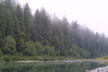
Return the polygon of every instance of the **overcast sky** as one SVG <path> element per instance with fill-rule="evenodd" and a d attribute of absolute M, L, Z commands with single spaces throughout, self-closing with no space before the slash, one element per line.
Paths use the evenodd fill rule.
<path fill-rule="evenodd" d="M 78 22 L 79 23 L 88 27 L 92 30 L 96 32 L 98 31 L 99 33 L 103 33 L 108 36 L 108 0 L 18 0 L 22 5 L 26 3 L 27 2 L 28 2 L 31 9 L 33 13 L 34 13 L 37 8 L 40 9 L 43 7 L 45 8 L 45 10 L 52 14 L 55 13 L 56 13 L 56 14 L 59 18 L 63 18 L 61 17 L 66 16 L 69 22 L 71 22 L 73 20 L 77 20 Z"/>

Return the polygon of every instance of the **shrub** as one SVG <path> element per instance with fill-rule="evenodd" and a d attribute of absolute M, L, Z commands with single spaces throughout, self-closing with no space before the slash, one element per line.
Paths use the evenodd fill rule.
<path fill-rule="evenodd" d="M 5 50 L 7 53 L 4 54 L 8 54 L 8 52 L 10 52 L 11 54 L 14 54 L 16 52 L 16 42 L 15 39 L 10 35 L 7 36 L 5 40 L 5 47 L 3 49 L 5 49 Z M 7 52 L 7 51 L 9 51 Z"/>
<path fill-rule="evenodd" d="M 36 56 L 36 60 L 43 61 L 44 59 L 44 58 L 40 56 Z"/>
<path fill-rule="evenodd" d="M 44 46 L 39 42 L 35 42 L 34 45 L 35 48 L 37 52 L 35 53 L 40 56 L 44 54 L 43 53 L 45 50 Z"/>
<path fill-rule="evenodd" d="M 17 56 L 23 57 L 22 56 L 24 55 L 20 52 L 16 54 L 18 55 Z"/>
<path fill-rule="evenodd" d="M 60 60 L 64 60 L 66 58 L 61 56 L 60 56 L 56 59 Z"/>
<path fill-rule="evenodd" d="M 0 51 L 0 58 L 2 55 L 3 54 L 1 50 Z"/>
<path fill-rule="evenodd" d="M 10 48 L 8 46 L 4 46 L 2 50 L 3 52 L 3 54 L 8 54 L 12 52 Z"/>
<path fill-rule="evenodd" d="M 23 55 L 28 56 L 35 56 L 36 54 L 36 50 L 34 46 L 34 43 L 31 41 L 27 42 L 26 41 L 25 46 L 23 51 Z"/>
<path fill-rule="evenodd" d="M 14 56 L 13 58 L 12 56 L 12 61 L 16 61 L 21 59 L 20 58 L 19 56 Z"/>
<path fill-rule="evenodd" d="M 27 58 L 25 57 L 20 57 L 20 60 L 27 60 Z"/>
<path fill-rule="evenodd" d="M 56 58 L 54 57 L 49 57 L 49 60 L 56 60 Z"/>
<path fill-rule="evenodd" d="M 11 57 L 9 56 L 3 56 L 3 60 L 7 62 L 11 61 Z"/>
<path fill-rule="evenodd" d="M 0 56 L 0 62 L 4 61 L 2 56 L 1 58 Z"/>

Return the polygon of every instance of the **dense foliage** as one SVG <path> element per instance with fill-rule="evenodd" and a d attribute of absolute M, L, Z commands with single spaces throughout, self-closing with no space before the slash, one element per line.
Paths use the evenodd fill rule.
<path fill-rule="evenodd" d="M 22 7 L 13 0 L 0 0 L 0 56 L 5 56 L 9 55 L 14 56 L 14 55 L 21 56 L 45 56 L 45 55 L 54 57 L 61 56 L 67 57 L 67 56 L 79 58 L 94 58 L 102 56 L 108 55 L 108 38 L 105 37 L 104 34 L 102 35 L 97 32 L 98 33 L 95 33 L 86 27 L 79 25 L 77 21 L 72 21 L 72 23 L 69 23 L 66 17 L 64 17 L 61 19 L 60 19 L 55 15 L 51 16 L 47 13 L 45 9 L 43 8 L 40 10 L 37 9 L 34 15 L 33 16 L 30 10 L 29 4 L 27 3 Z"/>

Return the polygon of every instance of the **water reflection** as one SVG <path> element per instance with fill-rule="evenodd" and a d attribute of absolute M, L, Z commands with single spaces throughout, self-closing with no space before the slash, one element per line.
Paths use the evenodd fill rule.
<path fill-rule="evenodd" d="M 90 70 L 86 70 L 86 72 L 108 72 L 108 66 L 104 66 L 106 67 L 101 67 L 94 69 Z"/>
<path fill-rule="evenodd" d="M 59 61 L 55 62 L 51 61 L 52 62 L 38 62 L 24 63 L 1 63 L 0 66 L 0 72 L 86 72 L 86 70 L 89 70 L 100 67 L 105 66 L 105 65 L 94 62 L 88 61 Z"/>

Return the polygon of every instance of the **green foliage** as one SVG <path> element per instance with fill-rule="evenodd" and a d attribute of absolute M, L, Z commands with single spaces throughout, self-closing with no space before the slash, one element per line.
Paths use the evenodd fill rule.
<path fill-rule="evenodd" d="M 25 30 L 24 22 L 22 9 L 21 8 L 19 4 L 17 7 L 17 17 L 19 21 L 19 25 L 22 32 L 26 31 Z"/>
<path fill-rule="evenodd" d="M 0 49 L 2 49 L 3 45 L 3 38 L 1 30 L 0 32 Z"/>
<path fill-rule="evenodd" d="M 36 49 L 36 54 L 39 55 L 43 55 L 43 53 L 45 50 L 43 46 L 40 42 L 36 42 L 35 44 L 34 42 L 34 46 Z"/>
<path fill-rule="evenodd" d="M 10 35 L 8 35 L 5 40 L 5 45 L 2 49 L 4 54 L 10 54 L 8 53 L 14 54 L 16 51 L 16 42 L 14 38 Z"/>
<path fill-rule="evenodd" d="M 36 50 L 33 42 L 31 41 L 28 42 L 27 43 L 26 41 L 25 46 L 23 50 L 23 55 L 28 56 L 35 56 L 36 54 Z"/>
<path fill-rule="evenodd" d="M 43 60 L 45 59 L 41 56 L 36 56 L 34 60 L 44 61 Z"/>
<path fill-rule="evenodd" d="M 22 57 L 24 55 L 20 52 L 17 52 L 16 55 Z"/>
<path fill-rule="evenodd" d="M 3 54 L 3 53 L 0 49 L 0 58 Z"/>
<path fill-rule="evenodd" d="M 2 50 L 4 55 L 6 54 L 10 54 L 12 52 L 10 48 L 8 46 L 4 46 Z"/>
<path fill-rule="evenodd" d="M 17 61 L 22 59 L 18 56 L 13 56 L 12 59 L 12 61 Z"/>
<path fill-rule="evenodd" d="M 4 61 L 2 56 L 1 58 L 0 56 L 0 62 L 3 62 Z"/>
<path fill-rule="evenodd" d="M 60 60 L 64 60 L 66 58 L 62 56 L 58 56 L 58 58 L 56 59 Z"/>
<path fill-rule="evenodd" d="M 5 56 L 7 55 L 3 56 L 3 60 L 7 62 L 11 61 L 12 60 L 10 56 Z"/>
<path fill-rule="evenodd" d="M 0 33 L 0 37 L 2 36 L 2 39 L 4 39 L 5 38 L 5 33 L 6 33 L 6 20 L 5 20 L 5 8 L 3 4 L 0 4 L 0 31 L 2 32 Z M 0 43 L 0 44 L 2 44 Z M 1 39 L 1 38 L 0 38 Z"/>
<path fill-rule="evenodd" d="M 104 36 L 104 34 L 102 35 L 97 32 L 97 33 L 92 32 L 89 28 L 79 25 L 77 21 L 73 21 L 70 25 L 66 17 L 63 17 L 62 20 L 60 19 L 55 15 L 53 17 L 49 15 L 47 11 L 43 8 L 40 10 L 36 10 L 34 17 L 31 13 L 31 10 L 28 3 L 25 4 L 24 7 L 21 7 L 20 4 L 14 3 L 17 1 L 15 0 L 3 0 L 1 1 L 0 2 L 0 56 L 6 55 L 11 55 L 13 60 L 17 59 L 18 60 L 25 60 L 29 59 L 39 60 L 46 60 L 61 59 L 65 59 L 64 57 L 84 58 L 95 58 L 103 56 L 108 55 L 108 38 Z M 1 58 L 1 60 L 5 59 L 6 61 L 11 60 L 7 57 Z M 15 59 L 14 55 L 18 56 Z M 60 58 L 58 57 L 59 55 L 60 57 Z"/>
<path fill-rule="evenodd" d="M 56 50 L 55 52 L 55 47 L 50 47 L 50 56 L 54 56 L 55 58 L 55 54 Z"/>
<path fill-rule="evenodd" d="M 39 10 L 36 10 L 34 17 L 34 22 L 33 20 L 34 23 L 32 27 L 33 29 L 33 33 L 31 37 L 33 37 L 31 39 L 35 42 L 37 41 L 35 40 L 41 41 L 42 39 L 42 32 L 43 28 L 42 27 L 42 21 Z M 36 34 L 37 34 L 37 35 L 36 36 Z"/>
<path fill-rule="evenodd" d="M 48 20 L 48 18 L 46 12 L 44 8 L 42 8 L 40 12 L 41 19 L 42 23 L 41 28 L 42 26 L 42 31 L 41 32 L 42 36 L 41 34 L 42 38 L 41 41 L 44 46 L 48 45 L 49 46 L 50 35 L 51 29 L 50 30 L 51 24 Z"/>
<path fill-rule="evenodd" d="M 58 37 L 57 36 L 53 36 L 55 37 L 52 37 L 52 46 L 54 46 L 56 48 L 55 51 L 59 51 L 60 49 L 60 41 Z"/>
<path fill-rule="evenodd" d="M 30 25 L 32 17 L 28 3 L 26 3 L 24 9 L 24 22 L 25 28 L 26 32 L 25 30 L 26 37 L 26 41 L 29 41 L 30 39 Z"/>
<path fill-rule="evenodd" d="M 10 35 L 14 36 L 14 26 L 12 14 L 9 9 L 6 9 L 6 36 Z"/>
<path fill-rule="evenodd" d="M 44 54 L 48 55 L 50 52 L 50 47 L 48 46 L 44 46 L 45 52 L 44 50 Z"/>

